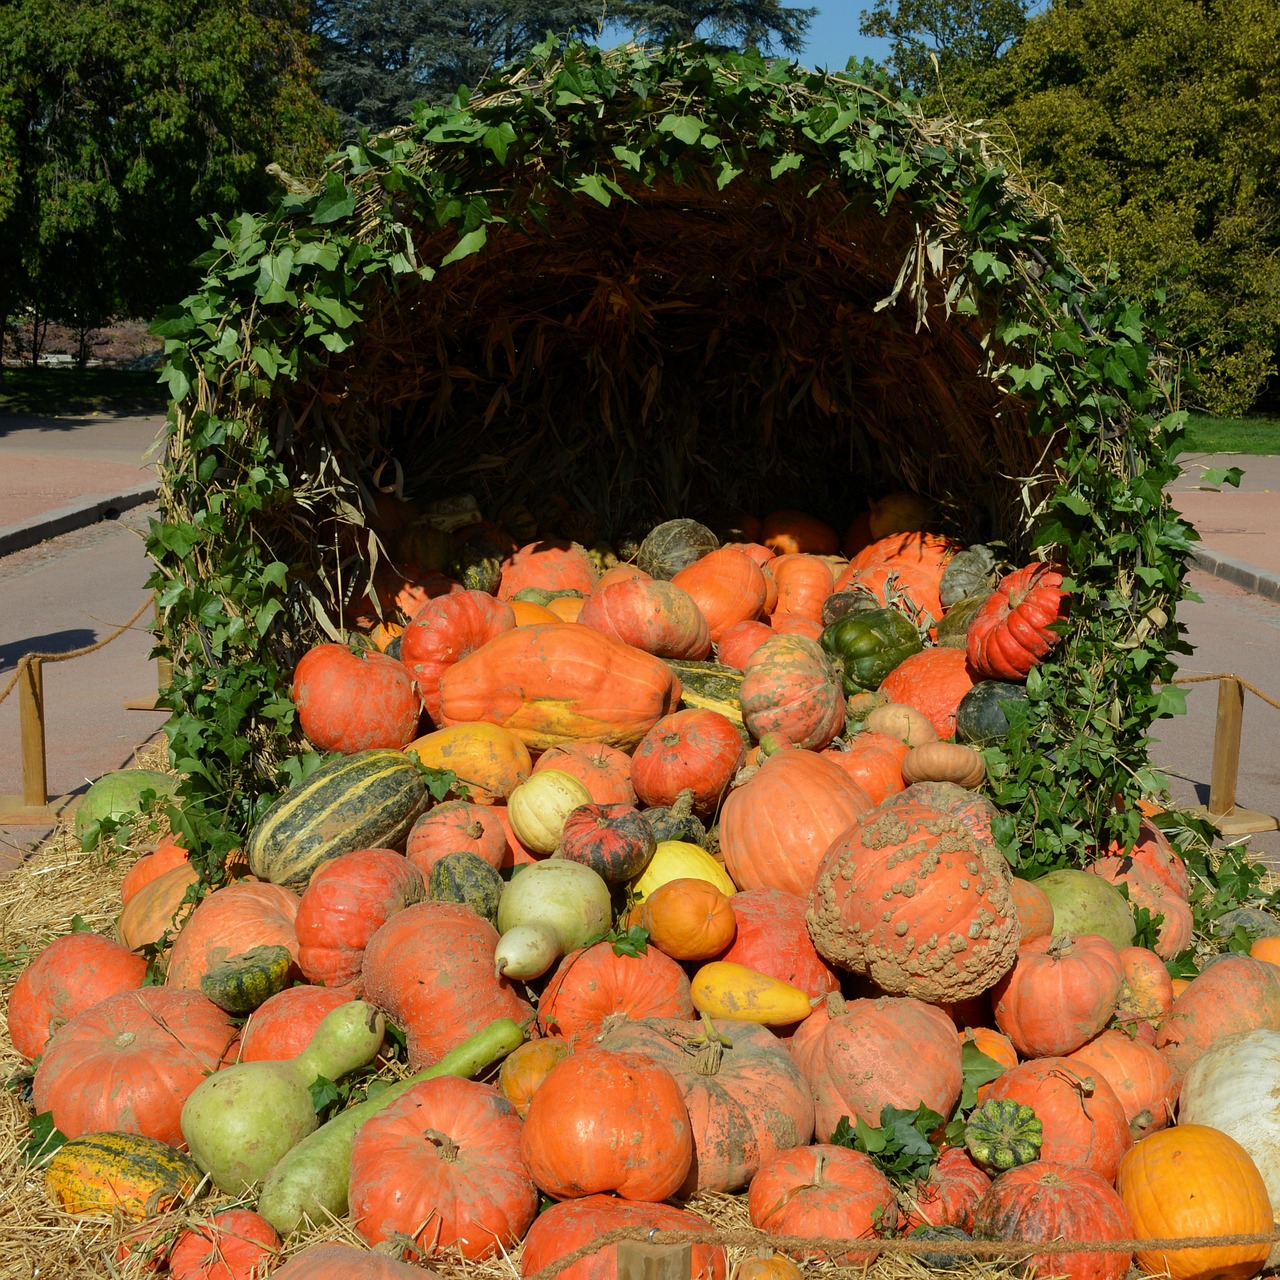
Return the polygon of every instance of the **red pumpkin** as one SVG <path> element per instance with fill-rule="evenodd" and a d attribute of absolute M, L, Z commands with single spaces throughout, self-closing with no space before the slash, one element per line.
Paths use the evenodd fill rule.
<path fill-rule="evenodd" d="M 816 1144 L 778 1153 L 763 1163 L 748 1192 L 748 1208 L 752 1225 L 773 1235 L 866 1241 L 892 1234 L 897 1222 L 897 1204 L 891 1185 L 867 1155 L 841 1147 Z M 864 1267 L 878 1255 L 878 1248 L 864 1244 L 830 1260 L 838 1265 Z"/>
<path fill-rule="evenodd" d="M 531 1007 L 515 993 L 510 983 L 495 976 L 493 957 L 499 938 L 495 928 L 469 907 L 450 902 L 422 902 L 395 913 L 374 933 L 365 950 L 363 970 L 364 997 L 407 1034 L 409 1065 L 414 1070 L 431 1064 L 496 1018 L 509 1018 L 522 1023 L 531 1016 Z"/>
<path fill-rule="evenodd" d="M 567 742 L 543 752 L 533 767 L 533 773 L 549 768 L 569 773 L 585 785 L 594 804 L 635 806 L 637 798 L 631 779 L 631 757 L 619 749 L 600 743 L 583 743 Z"/>
<path fill-rule="evenodd" d="M 638 797 L 647 807 L 670 805 L 683 790 L 690 789 L 693 793 L 695 811 L 705 816 L 714 812 L 743 760 L 745 748 L 740 732 L 726 716 L 712 710 L 689 708 L 660 719 L 637 746 L 632 759 L 631 777 Z"/>
<path fill-rule="evenodd" d="M 634 1019 L 653 1017 L 690 1018 L 694 1016 L 689 980 L 679 964 L 652 947 L 639 956 L 617 955 L 609 942 L 601 942 L 563 957 L 539 1001 L 538 1022 L 542 1033 L 564 1037 L 577 1046 L 596 1038 L 612 1014 Z"/>
<path fill-rule="evenodd" d="M 1066 616 L 1068 597 L 1062 589 L 1062 575 L 1043 563 L 1028 565 L 1005 576 L 971 621 L 966 633 L 966 654 L 978 678 L 1022 681 L 1062 637 L 1053 627 Z"/>
<path fill-rule="evenodd" d="M 747 1186 L 765 1160 L 776 1152 L 807 1144 L 813 1135 L 813 1104 L 807 1083 L 771 1029 L 749 1022 L 704 1019 L 702 1023 L 665 1019 L 647 1019 L 623 1024 L 605 1033 L 599 1044 L 605 1050 L 639 1054 L 667 1068 L 679 1086 L 690 1118 L 695 1156 L 688 1175 L 677 1194 L 683 1198 L 705 1191 L 735 1192 Z"/>
<path fill-rule="evenodd" d="M 330 987 L 298 985 L 286 989 L 267 999 L 250 1016 L 244 1027 L 238 1053 L 239 1061 L 278 1061 L 295 1057 L 307 1047 L 325 1016 L 334 1009 L 357 997 L 353 987 Z"/>
<path fill-rule="evenodd" d="M 987 1099 L 1009 1099 L 1031 1107 L 1043 1125 L 1042 1160 L 1088 1167 L 1108 1182 L 1114 1182 L 1120 1159 L 1133 1141 L 1124 1108 L 1105 1077 L 1082 1069 L 1080 1065 L 1064 1057 L 1048 1057 L 1022 1063 L 1005 1072 L 991 1084 Z"/>
<path fill-rule="evenodd" d="M 845 700 L 841 685 L 827 656 L 816 642 L 805 637 L 780 635 L 763 643 L 748 659 L 740 692 L 743 722 L 756 739 L 772 734 L 803 748 L 816 750 L 828 744 L 844 726 Z"/>
<path fill-rule="evenodd" d="M 178 1237 L 170 1256 L 169 1271 L 172 1280 L 257 1280 L 280 1246 L 280 1238 L 264 1217 L 248 1209 L 234 1208 L 216 1214 L 211 1222 L 183 1231 Z"/>
<path fill-rule="evenodd" d="M 991 1179 L 972 1162 L 963 1148 L 950 1148 L 942 1151 L 927 1177 L 915 1183 L 913 1203 L 902 1225 L 902 1232 L 907 1235 L 920 1225 L 954 1226 L 972 1234 L 975 1206 L 991 1185 Z"/>
<path fill-rule="evenodd" d="M 745 620 L 730 627 L 723 633 L 716 647 L 717 659 L 723 664 L 742 671 L 752 653 L 776 634 L 768 624 L 757 620 Z"/>
<path fill-rule="evenodd" d="M 818 955 L 810 939 L 805 921 L 806 901 L 799 896 L 771 887 L 759 887 L 741 891 L 731 898 L 737 930 L 732 945 L 719 955 L 718 959 L 742 965 L 800 988 L 812 998 L 837 990 L 839 977 Z"/>
<path fill-rule="evenodd" d="M 316 869 L 298 904 L 294 926 L 298 940 L 298 965 L 309 981 L 332 987 L 350 985 L 359 990 L 364 951 L 371 937 L 390 915 L 426 897 L 423 875 L 416 865 L 392 849 L 368 849 L 351 852 L 326 862 Z"/>
<path fill-rule="evenodd" d="M 598 589 L 584 602 L 578 621 L 618 640 L 660 657 L 704 660 L 711 652 L 711 639 L 706 619 L 692 597 L 674 582 L 634 578 Z"/>
<path fill-rule="evenodd" d="M 33 1092 L 36 1112 L 53 1111 L 54 1125 L 69 1138 L 107 1131 L 139 1133 L 177 1147 L 183 1143 L 179 1117 L 186 1098 L 207 1074 L 219 1069 L 237 1034 L 229 1016 L 197 991 L 145 987 L 108 997 L 68 1021 L 48 1043 L 35 1074 Z"/>
<path fill-rule="evenodd" d="M 523 1124 L 508 1101 L 491 1085 L 447 1076 L 418 1084 L 363 1123 L 351 1150 L 350 1214 L 354 1228 L 372 1246 L 388 1239 L 412 1240 L 421 1256 L 456 1248 L 464 1258 L 478 1260 L 512 1248 L 523 1238 L 537 1211 L 539 1197 L 519 1154 Z"/>
<path fill-rule="evenodd" d="M 704 556 L 676 574 L 672 581 L 676 586 L 689 594 L 707 621 L 710 637 L 713 643 L 718 643 L 723 634 L 734 624 L 758 617 L 764 608 L 767 591 L 765 577 L 759 565 L 742 552 L 721 548 Z"/>
<path fill-rule="evenodd" d="M 498 597 L 508 602 L 522 589 L 535 587 L 550 591 L 575 590 L 587 595 L 595 590 L 598 575 L 587 553 L 581 545 L 554 538 L 548 538 L 521 547 L 504 561 Z"/>
<path fill-rule="evenodd" d="M 314 647 L 303 656 L 294 671 L 291 693 L 303 734 L 319 750 L 350 754 L 372 748 L 402 748 L 415 737 L 421 712 L 419 692 L 402 664 L 384 654 L 364 650 L 354 653 L 343 645 L 328 643 Z"/>
<path fill-rule="evenodd" d="M 118 942 L 92 932 L 78 932 L 58 937 L 40 952 L 19 977 L 10 996 L 7 1015 L 9 1037 L 15 1050 L 30 1062 L 40 1055 L 50 1037 L 72 1018 L 110 996 L 141 987 L 146 974 L 147 961 Z"/>
<path fill-rule="evenodd" d="M 933 627 L 944 613 L 939 594 L 942 574 L 952 557 L 962 548 L 961 544 L 940 535 L 923 532 L 905 532 L 877 539 L 856 552 L 835 585 L 835 592 L 858 590 L 871 594 L 882 606 L 897 608 L 920 627 Z"/>
<path fill-rule="evenodd" d="M 520 627 L 499 635 L 485 647 L 449 668 L 441 682 L 441 716 L 445 725 L 483 721 L 510 729 L 533 751 L 543 751 L 565 742 L 603 742 L 618 748 L 634 747 L 660 718 L 676 710 L 681 690 L 679 681 L 664 661 L 574 622 Z"/>
<path fill-rule="evenodd" d="M 520 1260 L 521 1276 L 530 1277 L 559 1262 L 562 1258 L 613 1231 L 627 1231 L 641 1237 L 652 1230 L 676 1232 L 707 1231 L 712 1225 L 698 1215 L 663 1204 L 634 1203 L 608 1195 L 595 1195 L 554 1204 L 539 1215 L 526 1237 Z M 618 1280 L 618 1243 L 604 1245 L 557 1272 L 557 1280 Z M 726 1272 L 725 1252 L 719 1245 L 693 1244 L 691 1251 L 691 1280 L 724 1280 Z"/>
<path fill-rule="evenodd" d="M 1133 1239 L 1134 1227 L 1126 1207 L 1106 1178 L 1079 1166 L 1042 1159 L 1000 1174 L 974 1210 L 974 1236 L 979 1239 L 1018 1241 L 1100 1241 Z M 1132 1254 L 1126 1251 L 1032 1255 L 1024 1264 L 1037 1274 L 1063 1276 L 1070 1280 L 1121 1280 L 1129 1270 Z"/>
<path fill-rule="evenodd" d="M 1079 1071 L 1089 1076 L 1105 1078 L 1121 1102 L 1133 1137 L 1137 1140 L 1172 1123 L 1177 1090 L 1177 1079 L 1172 1069 L 1156 1048 L 1121 1031 L 1107 1030 L 1068 1056 Z"/>
<path fill-rule="evenodd" d="M 829 1141 L 841 1117 L 860 1118 L 873 1127 L 879 1125 L 882 1108 L 887 1105 L 910 1110 L 923 1103 L 943 1116 L 949 1115 L 962 1087 L 961 1047 L 951 1020 L 942 1011 L 919 1000 L 902 997 L 849 1000 L 838 1015 L 830 1010 L 827 1023 L 792 1047 L 792 1054 L 808 1082 L 815 1101 L 815 1131 L 820 1141 Z"/>
<path fill-rule="evenodd" d="M 1145 908 L 1153 918 L 1162 916 L 1154 949 L 1162 959 L 1170 960 L 1192 945 L 1193 937 L 1193 919 L 1189 904 L 1171 890 L 1155 869 L 1128 858 L 1108 857 L 1096 860 L 1086 869 L 1113 884 L 1126 886 L 1129 900 L 1135 907 Z"/>
<path fill-rule="evenodd" d="M 282 885 L 246 880 L 232 883 L 214 891 L 202 900 L 183 925 L 171 951 L 166 978 L 166 986 L 199 990 L 202 977 L 222 962 L 260 946 L 282 945 L 288 948 L 296 964 L 300 947 L 295 926 L 300 898 Z"/>
<path fill-rule="evenodd" d="M 621 884 L 640 874 L 653 856 L 657 844 L 652 827 L 639 811 L 628 805 L 590 805 L 582 805 L 571 811 L 562 830 L 558 857 L 589 866 L 610 884 Z"/>
<path fill-rule="evenodd" d="M 1023 1057 L 1051 1057 L 1066 1055 L 1100 1033 L 1114 1012 L 1124 976 L 1117 948 L 1101 936 L 1060 934 L 1021 945 L 1013 969 L 998 982 L 993 993 L 995 1021 Z"/>
<path fill-rule="evenodd" d="M 1018 877 L 1013 877 L 1011 888 L 1020 928 L 1020 945 L 1051 936 L 1054 922 L 1053 906 L 1046 893 L 1032 882 Z"/>
<path fill-rule="evenodd" d="M 877 805 L 890 796 L 901 792 L 906 786 L 902 773 L 902 764 L 910 748 L 908 744 L 883 733 L 865 731 L 852 736 L 846 746 L 839 738 L 821 753 L 843 769 L 865 792 L 873 805 Z"/>
<path fill-rule="evenodd" d="M 421 816 L 410 831 L 404 857 L 426 878 L 434 864 L 449 853 L 466 852 L 474 854 L 496 868 L 502 868 L 507 850 L 506 832 L 493 807 L 455 800 L 438 805 Z"/>
<path fill-rule="evenodd" d="M 796 617 L 817 623 L 821 622 L 823 604 L 834 588 L 834 577 L 829 563 L 815 555 L 798 554 L 780 556 L 769 563 L 778 585 L 778 600 L 773 611 L 773 624 L 776 629 L 779 618 Z"/>
<path fill-rule="evenodd" d="M 978 678 L 962 650 L 940 647 L 926 648 L 904 660 L 882 682 L 880 691 L 895 703 L 904 703 L 917 709 L 927 717 L 942 740 L 954 736 L 957 709 L 965 694 L 971 689 Z"/>
<path fill-rule="evenodd" d="M 872 807 L 870 798 L 838 765 L 812 751 L 782 751 L 768 757 L 748 780 L 732 790 L 723 805 L 719 830 L 720 850 L 730 876 L 740 889 L 772 887 L 807 899 L 818 867 L 833 839 Z"/>
<path fill-rule="evenodd" d="M 628 1200 L 662 1201 L 675 1193 L 687 1176 L 693 1159 L 693 1141 L 688 1115 L 679 1086 L 667 1070 L 643 1055 L 590 1048 L 573 1053 L 553 1068 L 534 1095 L 526 1118 L 521 1146 L 524 1161 L 538 1187 L 557 1199 L 571 1199 L 611 1191 Z"/>
<path fill-rule="evenodd" d="M 419 689 L 424 706 L 435 725 L 440 723 L 440 682 L 445 671 L 501 633 L 515 627 L 517 621 L 510 605 L 478 590 L 467 590 L 428 601 L 412 618 L 402 635 L 400 658 Z"/>
<path fill-rule="evenodd" d="M 731 549 L 746 555 L 758 565 L 765 566 L 771 563 L 776 557 L 775 551 L 759 542 L 734 542 L 724 544 L 722 549 Z"/>
<path fill-rule="evenodd" d="M 181 845 L 170 841 L 162 844 L 150 853 L 143 856 L 126 872 L 121 884 L 120 896 L 122 905 L 126 905 L 135 894 L 161 875 L 177 866 L 189 863 L 189 851 Z"/>

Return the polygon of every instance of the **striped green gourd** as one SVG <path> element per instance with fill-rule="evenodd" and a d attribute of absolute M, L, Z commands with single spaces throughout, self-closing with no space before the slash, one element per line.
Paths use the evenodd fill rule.
<path fill-rule="evenodd" d="M 664 659 L 667 666 L 673 670 L 681 681 L 682 691 L 679 705 L 681 709 L 694 708 L 715 711 L 729 719 L 748 742 L 749 736 L 743 722 L 740 699 L 740 693 L 744 676 L 741 670 L 716 662 L 685 659 Z"/>
<path fill-rule="evenodd" d="M 45 1189 L 51 1200 L 67 1213 L 103 1215 L 118 1213 L 127 1218 L 141 1220 L 181 1202 L 195 1191 L 202 1175 L 191 1158 L 160 1141 L 137 1133 L 101 1132 L 81 1136 L 66 1143 L 53 1154 L 44 1172 Z"/>
<path fill-rule="evenodd" d="M 288 789 L 267 809 L 253 829 L 245 847 L 252 873 L 261 879 L 302 892 L 316 868 L 335 857 L 363 848 L 402 848 L 411 827 L 424 810 L 429 799 L 424 779 L 415 761 L 397 749 L 375 748 L 340 757 L 320 767 L 297 785 Z"/>

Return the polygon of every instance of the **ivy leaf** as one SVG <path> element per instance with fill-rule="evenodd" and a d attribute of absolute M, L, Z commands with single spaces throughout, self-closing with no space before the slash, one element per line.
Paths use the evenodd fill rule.
<path fill-rule="evenodd" d="M 30 1167 L 40 1167 L 47 1163 L 50 1157 L 69 1140 L 54 1124 L 52 1111 L 47 1111 L 34 1116 L 28 1123 L 28 1135 L 20 1149 L 24 1165 Z"/>
<path fill-rule="evenodd" d="M 937 1150 L 930 1136 L 943 1125 L 943 1117 L 922 1104 L 913 1110 L 901 1110 L 888 1105 L 882 1109 L 879 1128 L 870 1126 L 859 1116 L 851 1129 L 847 1115 L 840 1118 L 830 1143 L 868 1154 L 886 1176 L 900 1185 L 909 1185 L 925 1175 L 937 1158 Z"/>
<path fill-rule="evenodd" d="M 312 212 L 312 222 L 318 226 L 330 224 L 349 217 L 355 210 L 355 197 L 339 174 L 330 174 L 327 179 L 324 191 L 320 196 Z"/>
<path fill-rule="evenodd" d="M 607 936 L 616 955 L 637 958 L 645 955 L 649 937 L 648 931 L 638 925 L 632 925 L 625 932 L 616 929 Z"/>
<path fill-rule="evenodd" d="M 1217 488 L 1225 483 L 1237 488 L 1244 473 L 1240 467 L 1230 467 L 1228 468 L 1207 468 L 1202 471 L 1201 480 L 1205 486 Z"/>
<path fill-rule="evenodd" d="M 484 246 L 487 240 L 487 229 L 484 225 L 463 235 L 455 246 L 441 261 L 440 265 L 445 266 L 451 263 L 476 253 Z"/>
<path fill-rule="evenodd" d="M 702 121 L 696 117 L 681 115 L 668 115 L 658 122 L 658 131 L 668 133 L 688 145 L 696 143 L 706 127 Z"/>
<path fill-rule="evenodd" d="M 1186 714 L 1186 702 L 1187 690 L 1175 686 L 1166 684 L 1161 689 L 1156 704 L 1155 714 L 1157 718 Z"/>
<path fill-rule="evenodd" d="M 341 1096 L 337 1083 L 321 1075 L 309 1084 L 309 1090 L 314 1110 L 318 1115 L 339 1101 Z"/>
<path fill-rule="evenodd" d="M 994 1080 L 1005 1072 L 1005 1067 L 980 1050 L 972 1038 L 966 1038 L 962 1046 L 962 1090 L 957 1110 L 961 1112 L 968 1112 L 975 1106 L 979 1087 Z"/>

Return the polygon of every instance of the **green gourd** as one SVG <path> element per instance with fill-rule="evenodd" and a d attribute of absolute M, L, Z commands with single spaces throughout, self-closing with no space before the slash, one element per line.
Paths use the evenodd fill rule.
<path fill-rule="evenodd" d="M 338 1114 L 287 1152 L 266 1176 L 257 1205 L 258 1211 L 282 1236 L 296 1230 L 307 1217 L 317 1224 L 344 1217 L 347 1213 L 351 1155 L 356 1135 L 365 1121 L 420 1082 L 448 1075 L 471 1078 L 518 1048 L 525 1040 L 524 1030 L 511 1019 L 497 1019 L 463 1042 L 435 1064 L 387 1088 L 377 1095 Z"/>
<path fill-rule="evenodd" d="M 224 1193 L 238 1195 L 257 1185 L 290 1149 L 316 1129 L 318 1122 L 309 1088 L 320 1076 L 332 1081 L 372 1061 L 382 1044 L 385 1027 L 384 1016 L 364 1001 L 352 1001 L 329 1012 L 302 1053 L 289 1060 L 240 1063 L 209 1075 L 189 1096 L 181 1112 L 181 1129 L 193 1159 Z"/>
<path fill-rule="evenodd" d="M 1003 1172 L 1039 1158 L 1043 1141 L 1043 1125 L 1031 1106 L 1010 1099 L 988 1099 L 971 1113 L 965 1129 L 965 1145 L 969 1154 L 978 1165 L 989 1172 Z"/>
<path fill-rule="evenodd" d="M 256 1009 L 269 998 L 284 989 L 293 965 L 292 954 L 284 945 L 263 945 L 215 964 L 199 978 L 202 992 L 222 1009 L 235 1015 L 245 1015 Z"/>

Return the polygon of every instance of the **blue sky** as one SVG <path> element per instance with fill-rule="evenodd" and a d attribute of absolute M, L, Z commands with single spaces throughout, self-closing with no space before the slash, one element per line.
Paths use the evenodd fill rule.
<path fill-rule="evenodd" d="M 861 11 L 873 7 L 872 0 L 808 0 L 789 0 L 790 4 L 799 7 L 817 7 L 819 11 L 810 24 L 806 46 L 800 61 L 811 68 L 842 69 L 849 57 L 869 57 L 878 62 L 884 61 L 888 55 L 890 41 L 861 36 L 858 30 Z"/>

